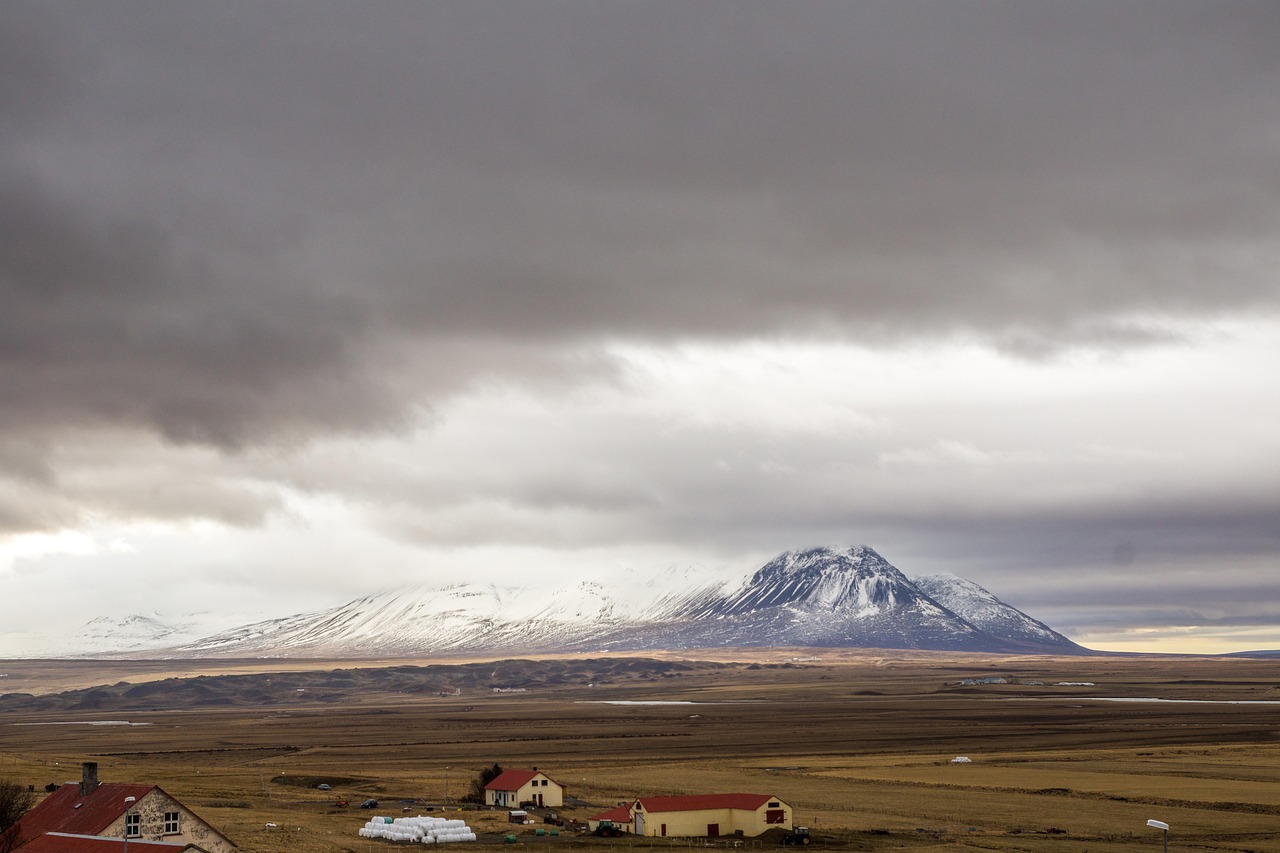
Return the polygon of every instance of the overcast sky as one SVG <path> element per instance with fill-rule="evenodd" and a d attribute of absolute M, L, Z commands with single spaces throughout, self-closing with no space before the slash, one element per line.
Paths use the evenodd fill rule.
<path fill-rule="evenodd" d="M 480 580 L 527 584 L 676 566 L 748 571 L 788 548 L 867 544 L 909 575 L 948 571 L 967 577 L 1087 646 L 1125 650 L 1218 651 L 1280 647 L 1280 3 L 1269 2 L 482 2 L 5 2 L 0 5 L 0 656 L 103 615 L 149 614 L 229 623 L 327 606 L 392 586 Z"/>

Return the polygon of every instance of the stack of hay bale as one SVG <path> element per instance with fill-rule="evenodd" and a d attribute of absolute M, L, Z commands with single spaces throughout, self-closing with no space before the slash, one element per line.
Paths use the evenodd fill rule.
<path fill-rule="evenodd" d="M 359 831 L 359 835 L 364 838 L 389 840 L 399 842 L 415 842 L 427 844 L 467 841 L 476 841 L 478 836 L 461 820 L 424 816 L 393 818 L 385 817 L 375 817 L 368 821 Z"/>

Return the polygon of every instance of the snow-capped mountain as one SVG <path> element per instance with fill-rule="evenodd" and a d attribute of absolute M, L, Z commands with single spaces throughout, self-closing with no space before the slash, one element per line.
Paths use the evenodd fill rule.
<path fill-rule="evenodd" d="M 936 602 L 988 634 L 1008 641 L 1068 648 L 1076 645 L 1066 637 L 1004 602 L 976 583 L 949 573 L 941 573 L 913 578 L 914 584 Z"/>
<path fill-rule="evenodd" d="M 548 592 L 483 584 L 459 584 L 441 588 L 422 587 L 368 596 L 332 609 L 248 625 L 168 650 L 174 656 L 380 656 L 475 652 L 515 653 L 699 648 L 733 646 L 877 647 L 1000 652 L 1082 653 L 1087 651 L 967 581 L 928 579 L 927 588 L 913 582 L 869 547 L 842 549 L 821 548 L 784 553 L 745 578 L 698 585 L 687 572 L 662 584 L 641 584 L 630 578 L 607 584 L 587 581 Z"/>
<path fill-rule="evenodd" d="M 905 648 L 1002 652 L 1053 651 L 1059 653 L 1080 653 L 1086 651 L 1014 609 L 1000 603 L 1029 626 L 1044 628 L 1043 634 L 1001 623 L 997 634 L 922 590 L 871 548 L 857 547 L 844 550 L 825 548 L 783 553 L 730 591 L 686 597 L 683 604 L 638 630 L 630 627 L 604 639 L 603 645 L 612 648 L 646 648 L 740 646 L 796 646 Z M 999 602 L 979 586 L 969 585 L 992 601 Z"/>
<path fill-rule="evenodd" d="M 66 657 L 90 657 L 144 654 L 156 649 L 191 642 L 227 625 L 225 614 L 201 611 L 184 613 L 160 613 L 99 616 L 85 623 L 72 632 L 26 635 L 24 644 L 18 646 L 20 656 L 53 658 Z"/>

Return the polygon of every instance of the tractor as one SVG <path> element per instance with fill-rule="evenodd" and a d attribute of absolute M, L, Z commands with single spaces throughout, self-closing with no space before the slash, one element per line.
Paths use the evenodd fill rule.
<path fill-rule="evenodd" d="M 808 827 L 797 827 L 782 837 L 782 845 L 786 846 L 795 845 L 809 845 L 812 839 Z"/>
<path fill-rule="evenodd" d="M 623 833 L 622 828 L 610 820 L 601 820 L 598 825 L 593 834 L 600 837 L 620 837 Z"/>

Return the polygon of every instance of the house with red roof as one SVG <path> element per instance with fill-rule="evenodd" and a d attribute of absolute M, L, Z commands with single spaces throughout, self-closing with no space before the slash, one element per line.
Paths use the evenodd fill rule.
<path fill-rule="evenodd" d="M 631 803 L 622 803 L 615 807 L 599 814 L 593 815 L 587 819 L 588 830 L 594 833 L 602 822 L 608 821 L 628 832 L 632 831 L 631 822 Z"/>
<path fill-rule="evenodd" d="M 774 827 L 790 831 L 793 826 L 793 811 L 790 805 L 773 795 L 742 793 L 641 797 L 629 807 L 630 829 L 635 835 L 665 837 L 714 837 L 740 834 L 746 837 L 755 837 Z"/>
<path fill-rule="evenodd" d="M 485 803 L 491 806 L 513 808 L 528 806 L 555 808 L 563 806 L 564 798 L 564 788 L 535 768 L 529 769 L 510 769 L 504 771 L 485 786 Z"/>
<path fill-rule="evenodd" d="M 126 853 L 126 847 L 133 848 L 133 853 L 174 853 L 192 847 L 204 853 L 236 853 L 237 848 L 231 841 L 158 786 L 145 784 L 99 783 L 96 762 L 84 762 L 82 781 L 63 784 L 23 816 L 6 834 L 6 845 L 16 853 Z M 103 845 L 110 840 L 118 840 L 119 846 Z"/>

